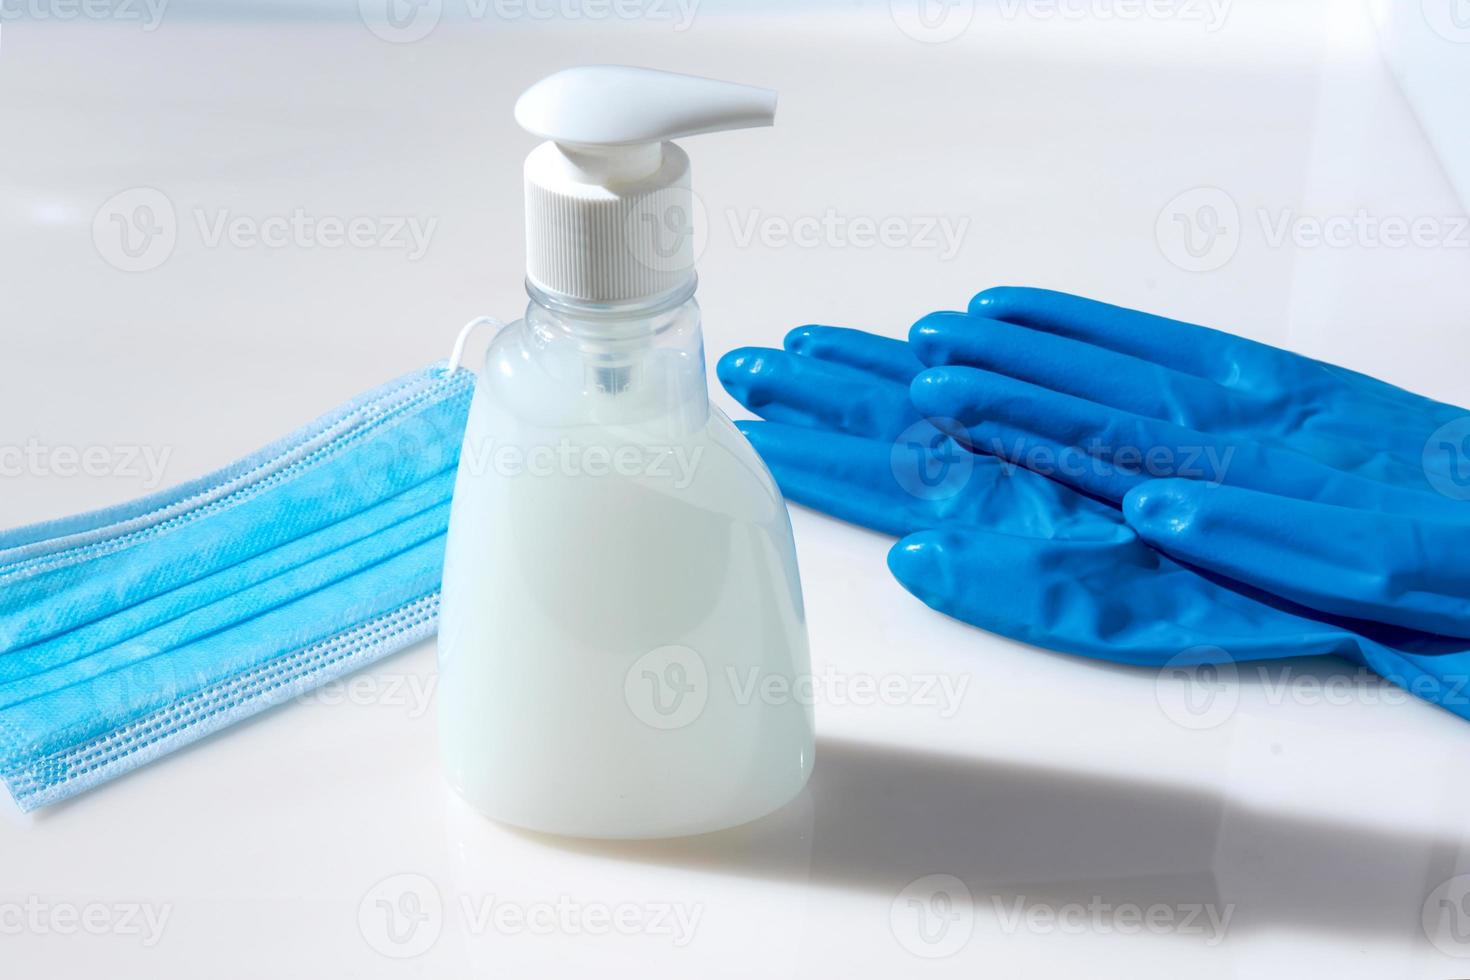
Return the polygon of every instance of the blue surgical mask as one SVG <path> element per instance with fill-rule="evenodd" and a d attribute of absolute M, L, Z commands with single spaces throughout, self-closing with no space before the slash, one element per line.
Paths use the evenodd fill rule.
<path fill-rule="evenodd" d="M 456 465 L 473 385 L 473 373 L 440 365 L 411 374 L 364 395 L 278 442 L 205 478 L 133 503 L 0 534 L 0 776 L 23 811 L 59 801 L 431 635 L 436 625 L 444 539 Z"/>

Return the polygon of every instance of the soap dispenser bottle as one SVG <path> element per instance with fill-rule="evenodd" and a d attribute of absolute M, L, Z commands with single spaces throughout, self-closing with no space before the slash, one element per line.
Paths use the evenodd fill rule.
<path fill-rule="evenodd" d="M 709 398 L 695 286 L 689 159 L 672 138 L 773 123 L 776 94 L 765 89 L 639 68 L 598 66 L 559 71 L 526 90 L 516 105 L 517 122 L 544 140 L 525 160 L 528 311 L 494 337 L 478 375 L 455 486 L 444 574 L 438 702 L 442 756 L 451 783 L 475 808 L 500 821 L 538 831 L 583 837 L 652 838 L 708 832 L 749 821 L 781 807 L 801 790 L 814 763 L 811 688 L 802 600 L 788 515 L 778 489 L 752 447 Z"/>

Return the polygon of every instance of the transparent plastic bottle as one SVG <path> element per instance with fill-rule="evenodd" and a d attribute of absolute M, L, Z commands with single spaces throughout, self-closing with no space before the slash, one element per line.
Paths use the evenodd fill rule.
<path fill-rule="evenodd" d="M 638 68 L 592 66 L 556 72 L 527 89 L 515 106 L 519 124 L 544 139 L 525 160 L 528 314 L 495 336 L 478 377 L 454 493 L 444 576 L 438 697 L 443 758 L 451 782 L 480 811 L 507 822 L 541 831 L 592 837 L 656 837 L 701 833 L 749 821 L 781 806 L 802 788 L 814 762 L 808 650 L 793 543 L 784 502 L 767 470 L 739 431 L 709 402 L 695 284 L 689 159 L 673 138 L 773 123 L 776 95 L 768 89 Z"/>
<path fill-rule="evenodd" d="M 781 495 L 753 448 L 708 397 L 699 315 L 691 285 L 655 304 L 572 306 L 533 291 L 526 317 L 496 335 L 478 377 L 454 497 L 445 572 L 438 695 L 443 756 L 450 781 L 477 809 L 499 820 L 540 831 L 588 837 L 663 837 L 712 831 L 760 817 L 789 801 L 803 787 L 813 763 L 813 712 L 800 696 L 810 663 L 789 519 Z"/>

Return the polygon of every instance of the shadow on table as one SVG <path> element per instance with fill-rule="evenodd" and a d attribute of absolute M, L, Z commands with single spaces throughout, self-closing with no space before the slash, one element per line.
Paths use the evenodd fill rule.
<path fill-rule="evenodd" d="M 1343 933 L 1417 933 L 1421 903 L 1434 886 L 1454 873 L 1459 843 L 1371 829 L 1344 821 L 1304 819 L 1250 811 L 1207 792 L 1078 772 L 916 752 L 830 739 L 820 741 L 812 781 L 802 797 L 779 813 L 732 831 L 667 841 L 605 842 L 533 836 L 549 846 L 616 859 L 666 864 L 829 887 L 866 889 L 897 897 L 913 880 L 929 874 L 953 874 L 966 884 L 977 903 L 1001 909 L 1091 907 L 1105 920 L 1124 906 L 1165 906 L 1175 915 L 1196 904 L 1231 913 L 1229 928 L 1295 927 Z M 793 858 L 808 853 L 792 839 L 810 833 L 810 861 Z"/>

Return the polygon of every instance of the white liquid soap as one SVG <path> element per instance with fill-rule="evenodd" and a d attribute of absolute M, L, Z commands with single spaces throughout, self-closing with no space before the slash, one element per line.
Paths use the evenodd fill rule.
<path fill-rule="evenodd" d="M 776 96 L 768 90 L 645 69 L 600 66 L 560 71 L 527 90 L 517 105 L 517 121 L 545 140 L 526 163 L 529 306 L 525 317 L 496 335 L 479 373 L 456 482 L 444 576 L 438 697 L 442 756 L 451 783 L 480 812 L 516 826 L 575 837 L 646 838 L 697 834 L 740 824 L 779 809 L 802 789 L 814 763 L 808 650 L 793 543 L 784 501 L 756 452 L 708 398 L 693 263 L 688 158 L 670 138 L 772 123 Z"/>

